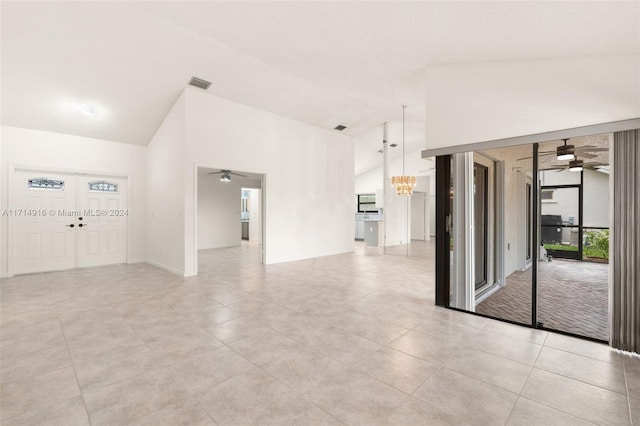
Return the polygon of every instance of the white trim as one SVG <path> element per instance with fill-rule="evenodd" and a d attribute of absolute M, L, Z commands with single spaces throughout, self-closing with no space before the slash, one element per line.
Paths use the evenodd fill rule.
<path fill-rule="evenodd" d="M 481 303 L 503 287 L 504 286 L 497 283 L 494 283 L 476 298 L 476 305 Z"/>
<path fill-rule="evenodd" d="M 61 174 L 66 174 L 76 176 L 98 176 L 117 177 L 126 179 L 128 191 L 127 198 L 127 208 L 130 213 L 126 218 L 127 235 L 126 256 L 126 264 L 134 263 L 131 260 L 133 248 L 133 224 L 132 226 L 133 195 L 132 176 L 127 172 L 102 171 L 82 169 L 60 168 L 44 166 L 38 166 L 21 163 L 8 163 L 7 190 L 7 208 L 11 209 L 13 190 L 13 181 L 16 171 L 39 172 L 43 172 Z M 15 276 L 14 269 L 14 259 L 12 247 L 13 237 L 12 228 L 12 216 L 7 216 L 7 271 L 6 276 L 11 277 Z M 76 257 L 74 269 L 78 269 Z M 76 188 L 76 193 L 79 189 L 80 188 Z"/>
<path fill-rule="evenodd" d="M 573 128 L 507 138 L 465 144 L 426 150 L 422 150 L 421 157 L 426 158 L 457 153 L 512 146 L 558 140 L 565 138 L 571 138 L 630 130 L 634 130 L 640 128 L 640 117 L 630 119 Z"/>
<path fill-rule="evenodd" d="M 198 170 L 201 168 L 222 170 L 226 168 L 211 165 L 205 163 L 193 162 L 193 175 L 194 179 L 193 186 L 193 243 L 194 257 L 193 274 L 185 275 L 190 277 L 198 275 L 198 183 L 199 179 Z M 262 256 L 262 264 L 266 264 L 266 173 L 261 171 L 254 171 L 250 169 L 240 168 L 242 172 L 261 175 L 261 200 L 262 240 L 261 244 Z"/>
<path fill-rule="evenodd" d="M 474 152 L 464 153 L 464 180 L 460 183 L 466 188 L 464 192 L 464 217 L 465 229 L 469 232 L 464 232 L 465 244 L 465 257 L 467 261 L 465 263 L 465 284 L 466 288 L 465 295 L 465 308 L 470 311 L 475 312 L 475 258 L 474 254 L 475 242 L 475 230 L 473 214 L 475 210 L 473 183 L 474 175 Z"/>
<path fill-rule="evenodd" d="M 180 276 L 184 276 L 184 271 L 179 270 L 175 268 L 150 260 L 149 260 L 144 261 L 144 262 L 156 267 L 162 269 Z"/>
<path fill-rule="evenodd" d="M 8 165 L 14 168 L 14 170 L 39 171 L 58 173 L 62 173 L 84 175 L 111 176 L 109 177 L 129 177 L 129 174 L 125 172 L 111 171 L 106 171 L 87 169 L 62 168 L 43 166 L 38 166 L 21 163 L 12 163 Z"/>

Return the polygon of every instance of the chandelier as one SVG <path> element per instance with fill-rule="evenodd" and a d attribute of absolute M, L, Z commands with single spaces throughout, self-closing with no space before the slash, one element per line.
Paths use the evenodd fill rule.
<path fill-rule="evenodd" d="M 413 188 L 417 185 L 417 178 L 414 176 L 409 176 L 405 174 L 405 113 L 406 105 L 402 105 L 402 176 L 393 176 L 390 181 L 395 188 L 397 195 L 406 196 L 411 196 L 413 192 Z"/>
<path fill-rule="evenodd" d="M 409 176 L 404 175 L 400 176 L 393 176 L 391 179 L 392 185 L 395 187 L 397 195 L 412 195 L 413 189 L 417 184 L 417 180 L 415 176 Z"/>

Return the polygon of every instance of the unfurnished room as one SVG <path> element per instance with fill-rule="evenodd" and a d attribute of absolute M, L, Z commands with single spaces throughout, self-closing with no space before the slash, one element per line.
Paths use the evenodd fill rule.
<path fill-rule="evenodd" d="M 1 1 L 0 19 L 0 425 L 324 425 L 640 425 L 640 3 L 636 1 L 196 1 Z"/>

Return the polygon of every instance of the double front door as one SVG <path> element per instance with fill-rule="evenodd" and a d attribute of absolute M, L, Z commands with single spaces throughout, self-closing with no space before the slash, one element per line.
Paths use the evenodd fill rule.
<path fill-rule="evenodd" d="M 121 263 L 126 263 L 128 209 L 127 211 L 127 178 L 67 173 L 57 173 L 27 170 L 16 170 L 12 177 L 9 209 L 4 213 L 9 217 L 11 246 L 10 255 L 14 275 Z"/>

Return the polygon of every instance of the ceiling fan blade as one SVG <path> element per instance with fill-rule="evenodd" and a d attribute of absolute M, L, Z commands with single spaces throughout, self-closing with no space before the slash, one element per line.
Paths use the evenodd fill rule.
<path fill-rule="evenodd" d="M 225 172 L 219 171 L 217 172 L 213 172 L 207 173 L 210 175 L 221 174 Z"/>
<path fill-rule="evenodd" d="M 601 147 L 588 147 L 584 146 L 586 147 L 579 147 L 575 148 L 576 151 L 597 152 L 604 152 L 609 151 L 609 148 Z"/>
<path fill-rule="evenodd" d="M 538 156 L 541 158 L 542 157 L 552 156 L 556 154 L 556 151 L 548 151 L 544 152 L 539 152 Z M 533 158 L 532 156 L 528 156 L 526 157 L 520 158 L 515 161 L 518 161 L 525 160 Z"/>
<path fill-rule="evenodd" d="M 588 152 L 580 152 L 580 156 L 581 158 L 585 158 L 589 159 L 597 157 L 597 155 L 596 154 L 592 154 Z"/>
<path fill-rule="evenodd" d="M 231 175 L 233 175 L 241 177 L 249 177 L 246 175 L 234 172 L 230 172 Z"/>

